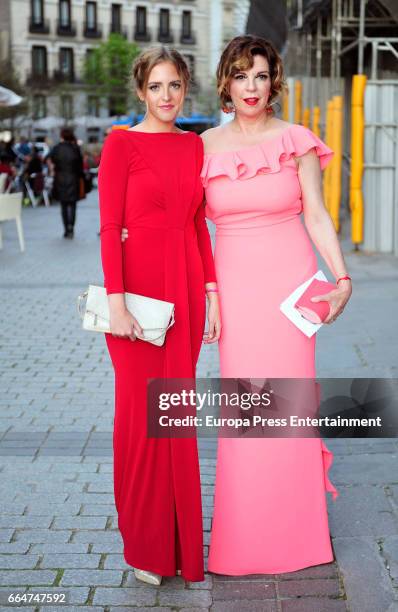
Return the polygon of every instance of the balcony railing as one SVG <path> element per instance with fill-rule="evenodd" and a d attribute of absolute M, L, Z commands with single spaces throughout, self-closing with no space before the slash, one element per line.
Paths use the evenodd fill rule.
<path fill-rule="evenodd" d="M 61 20 L 57 20 L 57 34 L 60 36 L 76 36 L 76 23 L 74 22 L 65 23 L 60 21 Z"/>
<path fill-rule="evenodd" d="M 111 24 L 110 29 L 110 33 L 123 35 L 123 37 L 127 39 L 128 37 L 128 27 L 115 24 Z"/>
<path fill-rule="evenodd" d="M 49 20 L 47 19 L 43 19 L 39 21 L 34 20 L 33 16 L 31 16 L 28 23 L 29 23 L 28 28 L 30 33 L 48 34 L 50 30 Z"/>
<path fill-rule="evenodd" d="M 183 44 L 188 44 L 192 45 L 196 44 L 196 34 L 192 32 L 188 33 L 190 34 L 181 33 L 180 39 L 180 43 Z"/>
<path fill-rule="evenodd" d="M 83 33 L 84 33 L 84 37 L 89 38 L 96 38 L 94 39 L 102 38 L 102 26 L 98 24 L 99 23 L 93 25 L 86 22 L 84 22 Z"/>
<path fill-rule="evenodd" d="M 135 29 L 134 34 L 134 40 L 144 42 L 148 42 L 152 39 L 151 32 L 148 28 L 144 31 L 143 31 Z"/>
<path fill-rule="evenodd" d="M 26 80 L 26 84 L 33 87 L 44 87 L 50 85 L 50 79 L 48 73 L 42 73 L 34 71 L 32 71 L 27 74 Z"/>
<path fill-rule="evenodd" d="M 73 72 L 68 73 L 63 71 L 59 69 L 55 69 L 53 73 L 53 79 L 56 84 L 65 83 L 74 83 L 75 81 L 75 76 Z"/>
<path fill-rule="evenodd" d="M 159 28 L 157 38 L 158 42 L 165 43 L 173 43 L 174 41 L 174 36 L 172 32 L 170 30 L 167 32 L 161 31 Z"/>

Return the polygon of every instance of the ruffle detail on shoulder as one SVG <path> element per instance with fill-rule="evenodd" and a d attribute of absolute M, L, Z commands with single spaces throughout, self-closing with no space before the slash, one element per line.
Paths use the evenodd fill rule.
<path fill-rule="evenodd" d="M 266 140 L 259 144 L 238 150 L 205 155 L 201 176 L 203 186 L 206 188 L 210 179 L 221 176 L 226 176 L 233 180 L 247 180 L 258 174 L 278 173 L 281 169 L 281 163 L 289 160 L 293 157 L 299 157 L 314 149 L 320 161 L 322 171 L 332 158 L 334 154 L 330 148 L 309 129 L 301 125 L 292 125 L 282 132 L 279 136 Z"/>

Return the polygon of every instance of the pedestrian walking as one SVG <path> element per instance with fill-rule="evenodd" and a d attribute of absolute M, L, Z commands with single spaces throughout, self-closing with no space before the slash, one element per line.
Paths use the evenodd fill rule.
<path fill-rule="evenodd" d="M 234 120 L 203 133 L 205 152 L 202 178 L 206 193 L 207 215 L 216 225 L 215 267 L 219 287 L 223 333 L 219 343 L 221 377 L 270 378 L 315 378 L 315 335 L 308 339 L 280 310 L 281 302 L 317 271 L 317 261 L 309 238 L 301 221 L 302 212 L 307 231 L 337 281 L 336 288 L 321 298 L 329 303 L 330 313 L 325 322 L 330 323 L 340 315 L 351 294 L 351 283 L 333 224 L 323 202 L 320 171 L 330 160 L 333 153 L 316 135 L 303 126 L 290 124 L 274 117 L 273 106 L 284 85 L 282 62 L 273 45 L 260 37 L 241 36 L 232 40 L 223 51 L 217 70 L 217 84 L 222 107 L 234 115 Z M 325 489 L 338 495 L 327 475 L 333 456 L 320 438 L 219 438 L 214 511 L 208 565 L 211 572 L 233 575 L 285 573 L 333 561 L 333 554 L 329 534 Z"/>
<path fill-rule="evenodd" d="M 54 176 L 53 191 L 54 198 L 60 201 L 62 218 L 64 226 L 64 238 L 73 238 L 76 218 L 76 213 L 77 201 L 82 198 L 81 185 L 81 179 L 84 180 L 83 163 L 81 152 L 73 132 L 70 128 L 62 128 L 60 135 L 61 141 L 51 150 L 47 158 L 50 169 L 50 174 Z"/>
<path fill-rule="evenodd" d="M 183 104 L 190 77 L 186 62 L 177 51 L 160 47 L 144 51 L 136 61 L 133 72 L 138 94 L 147 109 L 143 122 L 128 130 L 115 130 L 106 139 L 101 156 L 98 179 L 101 229 L 101 251 L 105 285 L 109 300 L 111 333 L 105 336 L 115 373 L 114 470 L 114 489 L 119 528 L 123 539 L 125 561 L 134 567 L 136 578 L 152 584 L 160 584 L 162 576 L 173 576 L 180 572 L 187 581 L 204 580 L 202 521 L 199 469 L 196 438 L 148 438 L 146 430 L 146 398 L 148 378 L 193 378 L 203 337 L 206 291 L 209 299 L 208 319 L 210 343 L 216 341 L 221 333 L 211 244 L 204 215 L 203 190 L 199 175 L 203 160 L 203 142 L 195 133 L 182 131 L 174 125 Z M 141 340 L 142 328 L 126 308 L 124 292 L 130 292 L 175 303 L 175 324 L 167 333 L 165 344 L 159 347 Z M 123 224 L 130 230 L 130 238 L 122 248 L 121 233 Z"/>
<path fill-rule="evenodd" d="M 38 148 L 34 146 L 32 152 L 32 154 L 28 156 L 28 160 L 24 174 L 24 179 L 28 182 L 34 196 L 39 196 L 43 191 L 44 185 L 43 162 Z"/>

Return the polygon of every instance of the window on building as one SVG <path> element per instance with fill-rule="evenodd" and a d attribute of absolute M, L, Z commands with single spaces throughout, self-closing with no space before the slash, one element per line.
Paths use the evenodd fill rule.
<path fill-rule="evenodd" d="M 70 0 L 59 0 L 59 22 L 61 26 L 66 28 L 71 26 L 71 7 Z"/>
<path fill-rule="evenodd" d="M 86 28 L 92 30 L 96 30 L 97 24 L 97 3 L 93 1 L 90 1 L 86 2 Z"/>
<path fill-rule="evenodd" d="M 137 8 L 136 6 L 136 32 L 139 34 L 144 35 L 146 34 L 147 26 L 147 12 L 146 7 L 142 7 L 138 6 Z"/>
<path fill-rule="evenodd" d="M 192 23 L 192 16 L 191 11 L 183 11 L 182 16 L 182 37 L 185 39 L 190 39 L 192 35 L 192 31 L 191 27 Z"/>
<path fill-rule="evenodd" d="M 59 68 L 61 73 L 69 80 L 73 80 L 74 74 L 74 63 L 73 48 L 60 48 L 59 57 Z"/>
<path fill-rule="evenodd" d="M 98 143 L 100 139 L 100 132 L 99 128 L 88 128 L 87 131 L 87 135 L 88 143 Z"/>
<path fill-rule="evenodd" d="M 60 106 L 61 116 L 66 119 L 70 119 L 73 118 L 73 99 L 71 95 L 63 95 L 60 99 Z"/>
<path fill-rule="evenodd" d="M 117 105 L 117 101 L 113 98 L 111 96 L 108 100 L 108 112 L 109 116 L 113 116 L 117 115 L 117 111 L 116 109 Z"/>
<path fill-rule="evenodd" d="M 170 13 L 169 9 L 160 9 L 159 20 L 159 32 L 160 36 L 164 37 L 168 37 L 170 34 Z"/>
<path fill-rule="evenodd" d="M 97 68 L 97 57 L 95 53 L 94 55 L 94 49 L 91 48 L 86 50 L 86 61 L 89 73 L 91 78 L 94 78 Z"/>
<path fill-rule="evenodd" d="M 126 114 L 127 110 L 127 98 L 122 95 L 117 96 L 110 96 L 108 100 L 108 110 L 109 116 L 121 115 Z"/>
<path fill-rule="evenodd" d="M 193 55 L 189 54 L 184 54 L 184 58 L 187 62 L 191 77 L 191 81 L 195 83 L 195 58 Z"/>
<path fill-rule="evenodd" d="M 41 25 L 43 23 L 44 19 L 44 13 L 43 0 L 31 0 L 31 13 L 32 23 L 37 25 Z"/>
<path fill-rule="evenodd" d="M 46 102 L 46 97 L 43 95 L 34 95 L 33 98 L 33 119 L 40 119 L 46 117 L 47 113 Z"/>
<path fill-rule="evenodd" d="M 119 4 L 112 4 L 111 11 L 111 31 L 115 33 L 120 33 L 121 31 L 121 5 Z"/>
<path fill-rule="evenodd" d="M 95 96 L 89 95 L 87 99 L 87 113 L 88 115 L 97 117 L 99 116 L 100 106 L 100 101 L 98 97 L 99 96 Z"/>
<path fill-rule="evenodd" d="M 42 46 L 32 46 L 32 74 L 35 76 L 47 76 L 47 51 L 46 47 Z"/>

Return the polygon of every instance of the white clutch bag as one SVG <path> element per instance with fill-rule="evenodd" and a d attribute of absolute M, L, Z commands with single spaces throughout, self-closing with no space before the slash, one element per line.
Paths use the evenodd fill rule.
<path fill-rule="evenodd" d="M 136 294 L 125 292 L 125 297 L 126 307 L 138 322 L 143 330 L 143 337 L 137 338 L 151 343 L 161 347 L 164 344 L 166 333 L 175 322 L 174 315 L 175 304 L 169 302 Z M 110 319 L 108 299 L 105 287 L 90 285 L 88 290 L 78 296 L 78 310 L 83 322 L 82 326 L 84 330 L 106 333 L 110 333 Z M 84 310 L 83 309 L 83 301 L 86 300 Z"/>

